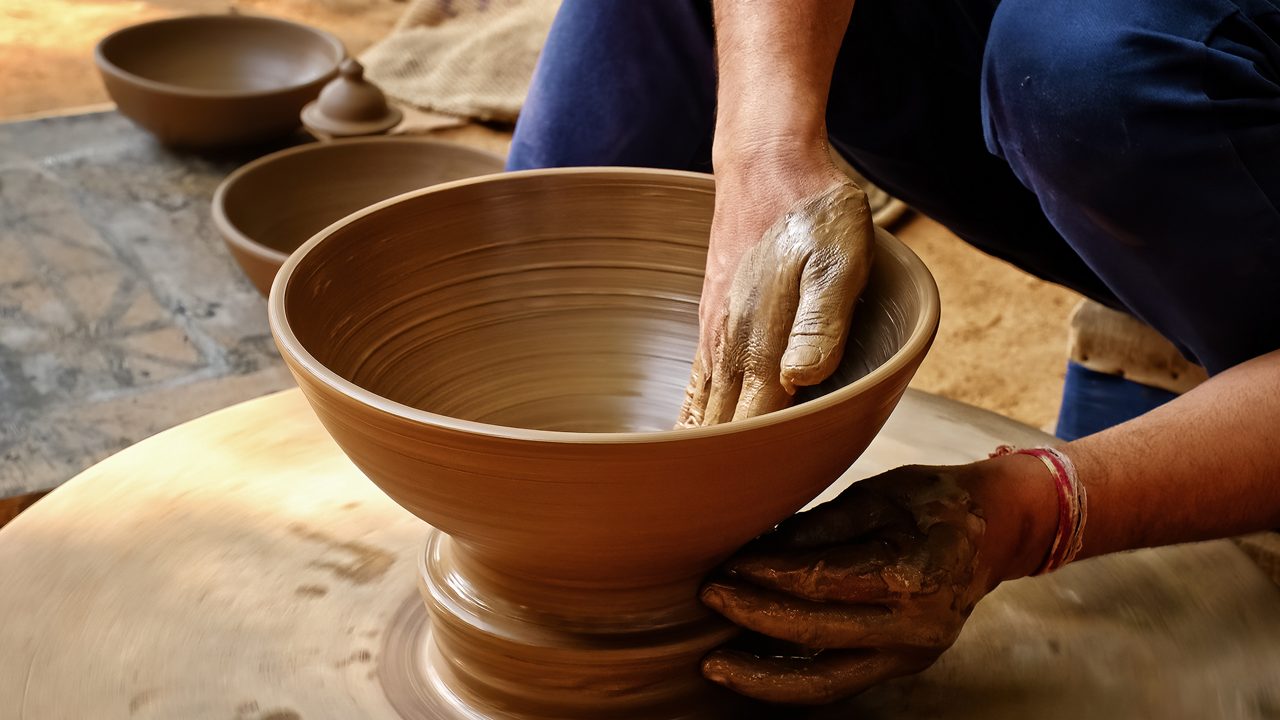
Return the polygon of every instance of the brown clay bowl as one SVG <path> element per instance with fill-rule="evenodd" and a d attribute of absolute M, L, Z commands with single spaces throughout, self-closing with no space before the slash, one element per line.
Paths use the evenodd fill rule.
<path fill-rule="evenodd" d="M 933 340 L 940 312 L 936 285 L 922 262 L 903 244 L 881 230 L 869 285 L 858 307 L 845 359 L 835 377 L 793 408 L 715 427 L 673 430 L 697 339 L 697 310 L 715 189 L 710 175 L 641 169 L 572 168 L 511 173 L 449 183 L 381 202 L 323 230 L 292 255 L 276 278 L 269 301 L 270 324 L 280 351 L 319 418 L 356 465 L 398 503 L 451 537 L 494 591 L 519 585 L 520 604 L 554 616 L 606 616 L 658 612 L 663 603 L 692 606 L 697 579 L 734 549 L 806 504 L 856 460 L 887 419 Z"/>
<path fill-rule="evenodd" d="M 158 20 L 124 28 L 101 39 L 95 50 L 95 60 L 109 94 L 123 114 L 169 145 L 192 148 L 212 148 L 255 144 L 285 135 L 299 127 L 301 107 L 317 97 L 324 84 L 333 78 L 346 53 L 341 42 L 330 33 L 279 19 L 236 15 L 204 15 Z"/>
<path fill-rule="evenodd" d="M 323 228 L 351 213 L 391 197 L 439 183 L 502 171 L 504 161 L 497 155 L 459 145 L 422 139 L 378 137 L 309 144 L 266 155 L 236 170 L 219 185 L 213 199 L 213 218 L 230 252 L 263 295 L 268 295 L 276 273 L 290 253 Z"/>

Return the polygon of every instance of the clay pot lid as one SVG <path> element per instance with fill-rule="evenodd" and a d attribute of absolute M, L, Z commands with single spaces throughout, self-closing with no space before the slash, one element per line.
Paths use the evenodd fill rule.
<path fill-rule="evenodd" d="M 348 57 L 339 67 L 339 75 L 325 86 L 317 99 L 304 107 L 301 116 L 304 125 L 312 132 L 329 137 L 348 137 L 383 133 L 395 126 L 402 118 L 401 111 L 389 105 L 383 92 L 375 85 L 364 78 L 364 67 L 357 61 Z"/>

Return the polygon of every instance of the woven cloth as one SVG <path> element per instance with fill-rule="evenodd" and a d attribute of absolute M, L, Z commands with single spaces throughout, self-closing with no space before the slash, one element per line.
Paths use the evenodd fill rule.
<path fill-rule="evenodd" d="M 487 121 L 514 121 L 525 99 L 535 63 L 561 0 L 412 0 L 393 32 L 360 56 L 368 77 L 396 102 L 420 109 Z"/>
<path fill-rule="evenodd" d="M 1070 359 L 1090 370 L 1110 375 L 1116 375 L 1138 383 L 1180 394 L 1188 391 L 1207 379 L 1205 369 L 1186 360 L 1175 345 L 1154 329 L 1128 314 L 1113 310 L 1086 298 L 1078 304 L 1070 319 L 1069 352 Z"/>

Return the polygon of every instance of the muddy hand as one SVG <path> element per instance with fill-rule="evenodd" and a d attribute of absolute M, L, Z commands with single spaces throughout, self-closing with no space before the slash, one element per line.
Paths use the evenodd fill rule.
<path fill-rule="evenodd" d="M 921 671 L 951 646 L 975 603 L 999 582 L 979 553 L 987 525 L 973 499 L 950 468 L 906 467 L 857 483 L 835 500 L 784 522 L 778 529 L 747 546 L 704 586 L 701 597 L 706 605 L 747 630 L 799 646 L 795 652 L 763 653 L 721 648 L 704 659 L 703 672 L 710 679 L 743 694 L 767 701 L 816 705 L 851 695 L 883 680 Z"/>
<path fill-rule="evenodd" d="M 874 231 L 865 192 L 846 181 L 838 181 L 792 205 L 754 244 L 743 245 L 730 235 L 751 223 L 725 231 L 730 213 L 749 214 L 755 209 L 727 209 L 718 201 L 700 313 L 701 336 L 678 427 L 711 425 L 767 413 L 788 406 L 797 387 L 817 384 L 833 373 L 841 359 L 855 302 L 867 281 L 873 251 Z"/>

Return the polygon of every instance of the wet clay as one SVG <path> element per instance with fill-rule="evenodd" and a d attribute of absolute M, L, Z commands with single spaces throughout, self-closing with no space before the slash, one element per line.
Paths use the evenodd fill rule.
<path fill-rule="evenodd" d="M 673 430 L 698 334 L 698 304 L 713 206 L 713 181 L 706 175 L 637 169 L 565 169 L 504 174 L 454 183 L 401 196 L 353 215 L 315 236 L 287 261 L 273 287 L 269 314 L 278 345 L 318 418 L 355 464 L 394 500 L 435 527 L 419 572 L 433 631 L 431 692 L 444 703 L 497 717 L 709 717 L 729 713 L 713 685 L 699 679 L 696 659 L 726 639 L 730 628 L 701 607 L 695 596 L 702 577 L 740 545 L 797 510 L 838 477 L 862 452 L 893 409 L 933 338 L 938 316 L 937 288 L 919 259 L 885 232 L 876 233 L 874 264 L 850 333 L 848 350 L 829 383 L 805 390 L 794 407 L 727 425 Z"/>
<path fill-rule="evenodd" d="M 814 386 L 834 373 L 841 360 L 855 302 L 865 286 L 873 259 L 874 227 L 866 194 L 852 184 L 840 183 L 796 205 L 765 232 L 740 263 L 733 276 L 727 305 L 709 319 L 710 358 L 701 349 L 694 362 L 677 426 L 691 427 L 739 420 L 778 410 L 790 404 L 798 386 Z"/>
<path fill-rule="evenodd" d="M 95 61 L 108 92 L 122 113 L 169 145 L 193 148 L 215 148 L 259 143 L 288 134 L 301 126 L 300 111 L 335 74 L 346 52 L 339 39 L 324 31 L 273 18 L 233 15 L 209 15 L 165 19 L 132 26 L 106 36 L 95 48 Z"/>
<path fill-rule="evenodd" d="M 313 235 L 344 216 L 396 195 L 440 183 L 502 171 L 503 158 L 491 153 L 451 143 L 417 138 L 389 138 L 377 137 L 307 144 L 264 156 L 236 170 L 219 185 L 212 202 L 213 219 L 234 258 L 264 296 L 268 293 L 277 272 L 287 256 Z"/>
<path fill-rule="evenodd" d="M 822 704 L 853 695 L 878 682 L 923 670 L 951 647 L 977 602 L 998 583 L 977 561 L 986 525 L 980 509 L 949 468 L 909 466 L 855 484 L 836 499 L 786 520 L 774 531 L 748 545 L 725 565 L 723 575 L 703 587 L 702 601 L 741 626 L 799 649 L 785 654 L 724 649 L 713 652 L 703 663 L 706 676 L 745 695 L 772 702 Z"/>

